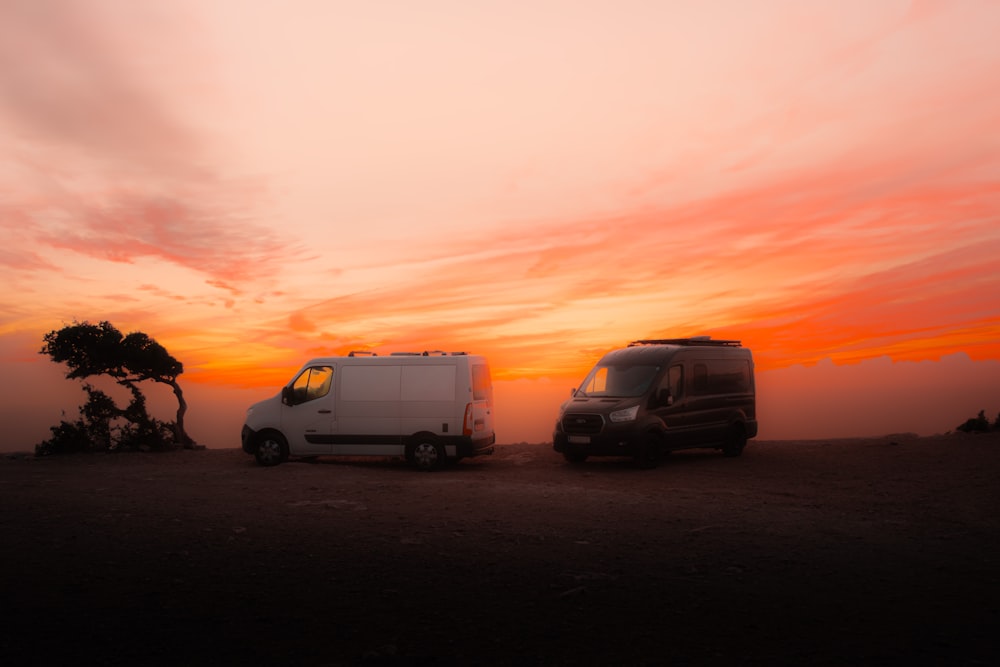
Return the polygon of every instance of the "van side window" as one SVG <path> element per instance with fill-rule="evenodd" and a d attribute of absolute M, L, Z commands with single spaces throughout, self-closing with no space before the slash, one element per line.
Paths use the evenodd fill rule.
<path fill-rule="evenodd" d="M 704 363 L 694 364 L 693 375 L 692 392 L 699 394 L 716 394 L 745 393 L 751 391 L 751 371 L 749 362 L 745 360 L 730 360 L 714 359 Z"/>
<path fill-rule="evenodd" d="M 474 364 L 471 369 L 472 373 L 473 387 L 473 398 L 478 401 L 485 400 L 491 407 L 493 403 L 493 395 L 491 377 L 489 367 L 484 364 Z"/>
<path fill-rule="evenodd" d="M 683 396 L 683 365 L 676 365 L 670 367 L 668 374 L 668 385 L 671 395 L 675 401 L 679 399 Z"/>
<path fill-rule="evenodd" d="M 725 360 L 712 363 L 716 364 L 713 370 L 711 381 L 713 393 L 741 393 L 750 391 L 750 373 L 749 362 L 742 360 Z"/>
<path fill-rule="evenodd" d="M 693 368 L 693 379 L 692 388 L 695 393 L 707 393 L 709 386 L 709 378 L 707 365 L 702 363 L 696 363 Z"/>
<path fill-rule="evenodd" d="M 329 394 L 332 385 L 333 373 L 333 368 L 328 366 L 310 367 L 304 371 L 293 381 L 291 405 L 295 405 L 321 398 Z"/>

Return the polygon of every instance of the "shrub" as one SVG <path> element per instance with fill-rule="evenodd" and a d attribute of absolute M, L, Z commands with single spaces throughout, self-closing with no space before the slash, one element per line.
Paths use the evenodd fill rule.
<path fill-rule="evenodd" d="M 975 418 L 971 418 L 957 427 L 957 430 L 968 433 L 981 433 L 990 432 L 991 426 L 985 415 L 985 411 L 981 410 Z M 1000 421 L 1000 417 L 998 417 L 998 421 Z"/>
<path fill-rule="evenodd" d="M 52 437 L 35 446 L 35 456 L 41 456 L 77 453 L 91 451 L 92 445 L 91 437 L 82 419 L 72 423 L 64 420 L 58 425 L 50 427 Z"/>
<path fill-rule="evenodd" d="M 119 408 L 111 397 L 88 384 L 83 386 L 88 396 L 87 402 L 79 408 L 80 416 L 75 422 L 62 421 L 58 426 L 50 427 L 53 437 L 35 446 L 35 456 L 104 451 L 163 451 L 178 448 L 178 444 L 175 439 L 176 425 L 170 422 L 164 422 L 149 416 L 145 408 L 145 399 L 139 391 L 133 391 L 133 399 L 125 409 Z"/>
<path fill-rule="evenodd" d="M 119 428 L 113 449 L 128 451 L 164 451 L 177 448 L 178 446 L 174 439 L 174 424 L 152 418 L 147 421 L 139 423 L 130 422 L 123 425 Z"/>

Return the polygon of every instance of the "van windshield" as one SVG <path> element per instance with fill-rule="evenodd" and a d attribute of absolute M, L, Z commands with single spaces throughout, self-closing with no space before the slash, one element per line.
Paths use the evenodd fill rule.
<path fill-rule="evenodd" d="M 651 383 L 659 372 L 661 366 L 649 365 L 598 365 L 589 374 L 578 391 L 577 395 L 596 397 L 635 397 L 643 395 L 649 388 Z"/>

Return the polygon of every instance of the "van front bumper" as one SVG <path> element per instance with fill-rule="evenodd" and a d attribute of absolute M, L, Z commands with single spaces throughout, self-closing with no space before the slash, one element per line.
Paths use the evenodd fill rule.
<path fill-rule="evenodd" d="M 553 447 L 556 452 L 590 456 L 633 456 L 640 451 L 641 440 L 633 429 L 617 431 L 607 430 L 594 434 L 567 434 L 558 427 L 553 434 Z"/>
<path fill-rule="evenodd" d="M 252 444 L 256 432 L 244 423 L 241 433 L 241 445 L 244 452 L 248 454 L 253 454 Z"/>

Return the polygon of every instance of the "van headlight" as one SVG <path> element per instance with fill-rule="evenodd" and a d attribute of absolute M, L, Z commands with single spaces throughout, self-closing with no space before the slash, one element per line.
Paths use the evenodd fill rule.
<path fill-rule="evenodd" d="M 618 423 L 619 422 L 626 422 L 635 420 L 640 406 L 636 405 L 629 408 L 612 412 L 609 414 L 610 421 Z"/>

